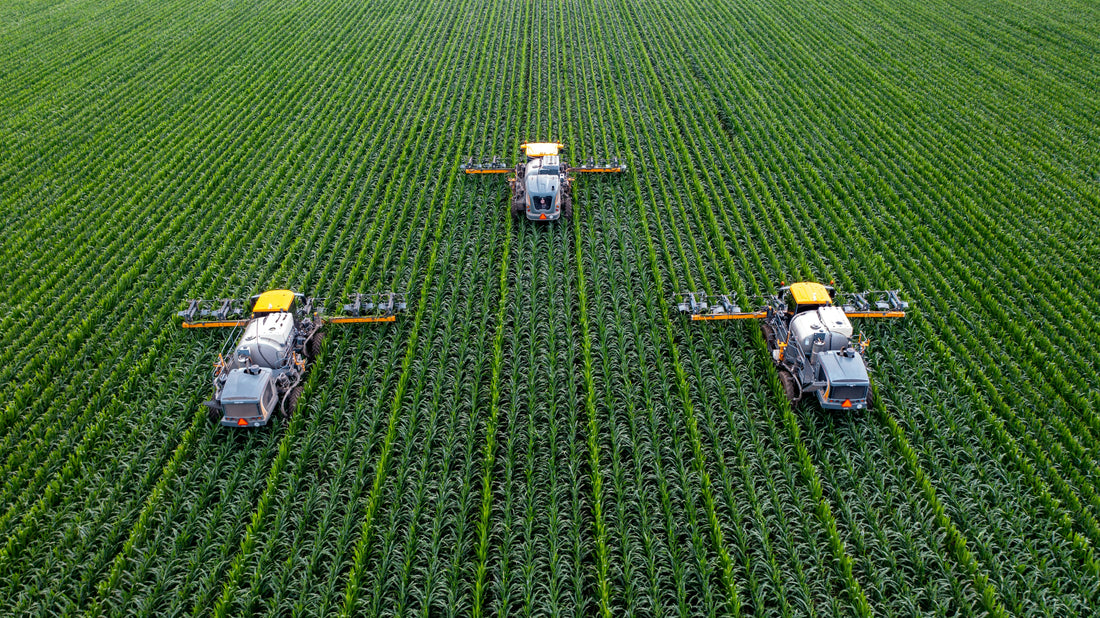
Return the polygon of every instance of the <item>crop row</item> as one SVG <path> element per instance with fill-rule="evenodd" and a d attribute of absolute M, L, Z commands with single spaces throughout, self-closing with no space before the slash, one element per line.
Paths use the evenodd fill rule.
<path fill-rule="evenodd" d="M 0 9 L 0 69 L 11 85 L 0 97 L 3 304 L 0 309 L 0 610 L 14 614 L 667 615 L 1084 615 L 1099 602 L 1100 426 L 1094 296 L 1067 292 L 1096 286 L 1097 153 L 1091 123 L 1100 104 L 1085 68 L 1099 45 L 1093 11 L 1003 1 L 882 4 L 873 0 L 731 3 L 575 0 L 552 4 L 394 0 L 378 3 L 229 3 L 215 10 L 182 0 Z M 398 324 L 372 330 L 332 326 L 294 419 L 260 432 L 226 432 L 205 418 L 209 364 L 232 333 L 182 333 L 171 320 L 184 297 L 248 294 L 271 286 L 290 287 L 337 301 L 351 291 L 406 290 L 410 311 Z M 695 327 L 669 311 L 672 294 L 688 288 L 752 299 L 800 277 L 836 281 L 840 288 L 901 287 L 915 308 L 902 324 L 865 324 L 878 405 L 869 415 L 837 416 L 786 401 L 758 329 L 743 324 Z M 631 173 L 577 179 L 576 217 L 546 227 L 508 220 L 501 178 L 467 179 L 455 167 L 466 154 L 516 156 L 523 140 L 563 140 L 567 160 L 619 156 Z"/>

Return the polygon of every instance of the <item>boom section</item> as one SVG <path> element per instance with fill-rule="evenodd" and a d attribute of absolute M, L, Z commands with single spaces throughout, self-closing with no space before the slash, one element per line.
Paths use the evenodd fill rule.
<path fill-rule="evenodd" d="M 841 304 L 846 315 L 851 318 L 904 318 L 909 307 L 908 302 L 901 300 L 899 296 L 899 290 L 877 290 L 843 295 L 846 302 Z"/>
<path fill-rule="evenodd" d="M 308 297 L 294 292 L 293 299 L 289 304 L 270 309 L 257 307 L 257 302 L 265 295 L 258 295 L 246 298 L 186 299 L 186 308 L 176 314 L 182 321 L 182 328 L 214 328 L 247 326 L 251 319 L 274 312 L 292 313 L 299 320 L 311 319 L 316 322 L 338 324 L 395 322 L 398 314 L 406 311 L 407 307 L 404 293 L 387 292 L 377 293 L 353 293 L 348 296 L 349 303 L 343 305 L 339 314 L 325 314 L 324 309 L 327 299 L 319 297 Z"/>
<path fill-rule="evenodd" d="M 507 174 L 515 171 L 514 167 L 502 162 L 499 157 L 494 157 L 491 161 L 481 162 L 474 162 L 472 157 L 458 167 L 460 170 L 467 174 Z"/>
<path fill-rule="evenodd" d="M 686 292 L 680 294 L 677 300 L 677 311 L 689 315 L 692 321 L 732 320 L 761 319 L 767 316 L 767 310 L 744 311 L 726 295 L 719 295 L 709 296 L 702 292 Z"/>

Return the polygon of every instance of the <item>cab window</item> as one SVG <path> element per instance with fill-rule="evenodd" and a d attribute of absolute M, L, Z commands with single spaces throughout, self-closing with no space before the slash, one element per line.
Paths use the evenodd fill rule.
<path fill-rule="evenodd" d="M 275 388 L 273 383 L 269 383 L 267 387 L 264 402 L 265 411 L 270 411 L 274 409 L 276 401 L 276 397 Z"/>

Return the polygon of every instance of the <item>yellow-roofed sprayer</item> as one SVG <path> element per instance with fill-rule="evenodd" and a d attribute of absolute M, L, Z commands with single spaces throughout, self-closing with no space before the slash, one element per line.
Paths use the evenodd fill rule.
<path fill-rule="evenodd" d="M 214 366 L 214 398 L 203 403 L 220 417 L 220 425 L 236 427 L 260 427 L 266 425 L 278 410 L 285 419 L 290 417 L 302 392 L 302 382 L 310 364 L 320 351 L 324 325 L 331 323 L 391 323 L 407 307 L 403 295 L 394 293 L 352 294 L 339 315 L 323 315 L 325 299 L 308 297 L 290 290 L 275 289 L 248 298 L 204 299 L 186 300 L 187 308 L 178 313 L 184 328 L 242 328 L 243 332 L 238 340 L 233 332 L 226 343 L 234 346 L 222 352 Z"/>
<path fill-rule="evenodd" d="M 872 394 L 866 364 L 862 355 L 869 343 L 861 336 L 854 338 L 850 318 L 902 318 L 909 304 L 900 299 L 898 290 L 874 291 L 837 295 L 833 287 L 814 282 L 800 282 L 780 287 L 777 294 L 765 296 L 761 307 L 752 311 L 743 311 L 725 295 L 709 296 L 698 292 L 682 293 L 677 300 L 677 309 L 695 321 L 761 319 L 763 333 L 786 395 L 794 403 L 806 395 L 813 392 L 822 408 L 848 410 L 870 408 Z M 834 305 L 834 295 L 844 301 Z"/>
<path fill-rule="evenodd" d="M 580 173 L 625 172 L 628 168 L 614 159 L 607 163 L 601 163 L 591 160 L 579 166 L 569 166 L 560 155 L 563 144 L 555 142 L 532 142 L 522 144 L 521 148 L 527 157 L 525 162 L 510 166 L 496 157 L 485 163 L 476 163 L 471 159 L 459 167 L 467 174 L 514 174 L 508 181 L 511 188 L 511 212 L 516 217 L 524 216 L 531 221 L 554 221 L 563 216 L 571 217 L 573 209 L 571 183 L 576 179 L 569 174 Z"/>

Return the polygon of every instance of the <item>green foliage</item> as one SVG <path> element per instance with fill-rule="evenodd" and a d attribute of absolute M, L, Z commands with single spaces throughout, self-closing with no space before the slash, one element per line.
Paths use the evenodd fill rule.
<path fill-rule="evenodd" d="M 1100 405 L 1097 244 L 1100 17 L 1093 2 L 798 0 L 790 2 L 442 0 L 75 3 L 28 0 L 0 5 L 0 334 L 0 615 L 795 616 L 1090 616 L 1100 604 Z M 172 318 L 184 298 L 246 295 L 275 285 L 335 299 L 352 290 L 408 290 L 407 319 L 380 328 L 331 327 L 292 421 L 259 431 L 226 431 L 202 409 L 221 336 L 178 330 Z M 670 312 L 669 298 L 682 288 L 735 295 L 745 307 L 779 281 L 836 279 L 839 288 L 900 287 L 914 309 L 903 323 L 866 325 L 877 406 L 867 414 L 841 415 L 787 402 L 760 333 L 750 324 L 693 325 Z M 574 184 L 575 217 L 546 226 L 511 220 L 501 178 L 466 179 L 457 166 L 469 154 L 516 158 L 524 140 L 562 140 L 567 162 L 619 156 L 632 170 L 624 176 L 585 175 Z"/>

